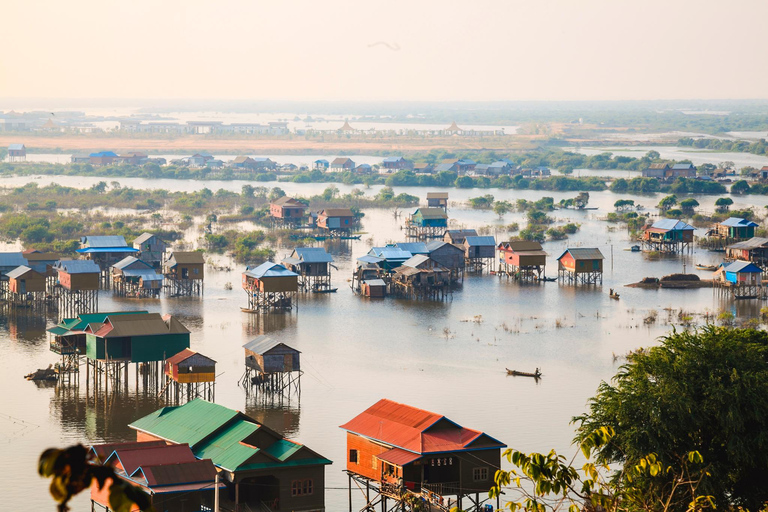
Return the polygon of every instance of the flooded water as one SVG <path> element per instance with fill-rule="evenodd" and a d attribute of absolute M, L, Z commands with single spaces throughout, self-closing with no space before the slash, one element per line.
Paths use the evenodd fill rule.
<path fill-rule="evenodd" d="M 757 316 L 761 303 L 754 301 L 735 302 L 718 298 L 711 289 L 654 291 L 622 287 L 646 276 L 659 276 L 691 269 L 695 263 L 717 263 L 717 254 L 698 251 L 691 255 L 655 260 L 623 250 L 633 244 L 625 231 L 600 220 L 619 196 L 603 191 L 591 194 L 590 204 L 598 211 L 555 211 L 555 218 L 581 223 L 583 229 L 569 240 L 544 244 L 549 255 L 547 275 L 556 276 L 556 259 L 566 246 L 598 246 L 606 258 L 603 286 L 586 287 L 549 283 L 525 286 L 493 276 L 468 276 L 447 302 L 419 302 L 394 299 L 370 300 L 352 294 L 348 281 L 356 258 L 368 252 L 370 245 L 402 240 L 401 222 L 387 209 L 365 210 L 362 240 L 326 242 L 338 268 L 332 278 L 338 294 L 300 296 L 298 310 L 289 314 L 251 315 L 239 311 L 247 297 L 239 287 L 242 265 L 222 259 L 233 271 L 206 270 L 205 294 L 202 298 L 139 300 L 113 298 L 110 292 L 102 292 L 99 301 L 101 311 L 139 309 L 176 314 L 191 331 L 191 348 L 217 360 L 216 402 L 245 412 L 335 461 L 326 471 L 326 506 L 329 511 L 346 510 L 345 437 L 339 426 L 382 397 L 443 413 L 460 424 L 480 429 L 518 449 L 572 453 L 570 417 L 581 413 L 602 379 L 610 379 L 621 362 L 614 357 L 656 342 L 678 319 L 664 308 L 697 312 L 729 310 L 742 317 Z M 93 389 L 86 390 L 83 374 L 80 386 L 40 386 L 23 380 L 23 374 L 57 361 L 49 350 L 45 330 L 53 320 L 21 316 L 0 318 L 0 384 L 5 391 L 0 416 L 0 437 L 6 442 L 0 468 L 9 478 L 5 499 L 9 510 L 53 510 L 44 481 L 36 476 L 36 456 L 47 446 L 130 440 L 135 436 L 127 424 L 159 407 L 159 400 L 129 387 L 127 394 L 94 397 Z M 243 343 L 265 332 L 302 351 L 301 395 L 280 406 L 269 406 L 248 400 L 238 382 L 244 371 Z M 501 222 L 494 213 L 455 206 L 448 211 L 453 226 L 477 227 L 524 221 L 520 214 L 508 214 Z M 192 190 L 203 187 L 239 190 L 243 183 L 121 179 L 123 186 Z M 555 201 L 576 195 L 530 191 L 450 190 L 452 202 L 491 192 L 498 199 L 555 197 Z M 310 195 L 319 192 L 326 184 L 280 184 L 290 194 Z M 531 371 L 540 367 L 544 375 L 540 381 L 506 376 L 505 367 Z M 36 179 L 86 187 L 99 179 L 74 177 Z M 33 178 L 1 178 L 0 185 L 17 185 Z M 647 327 L 642 320 L 653 309 L 660 321 Z M 86 496 L 74 502 L 73 510 L 90 510 Z M 633 198 L 650 208 L 659 197 Z M 697 197 L 703 208 L 711 208 L 714 197 Z M 401 191 L 424 196 L 427 189 L 397 188 Z M 618 288 L 621 300 L 609 299 L 608 288 Z M 749 197 L 753 201 L 762 208 L 767 198 Z M 277 248 L 278 259 L 289 252 L 289 248 Z M 352 188 L 338 184 L 343 193 Z"/>
<path fill-rule="evenodd" d="M 649 151 L 658 151 L 661 159 L 676 160 L 689 160 L 695 165 L 700 165 L 704 163 L 711 163 L 716 165 L 721 162 L 728 161 L 734 162 L 737 169 L 748 166 L 759 168 L 768 165 L 768 157 L 749 153 L 731 152 L 723 152 L 701 149 L 672 146 L 645 145 L 647 146 L 617 147 L 590 147 L 572 148 L 574 151 L 588 155 L 592 155 L 609 152 L 616 156 L 626 156 L 638 158 L 643 156 Z"/>

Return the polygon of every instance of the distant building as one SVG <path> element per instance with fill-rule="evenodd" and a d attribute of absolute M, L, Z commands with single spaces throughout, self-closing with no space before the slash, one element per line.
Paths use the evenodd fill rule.
<path fill-rule="evenodd" d="M 207 162 L 214 159 L 213 155 L 206 153 L 197 153 L 186 159 L 190 167 L 205 167 L 207 164 Z"/>
<path fill-rule="evenodd" d="M 413 169 L 413 163 L 406 159 L 401 156 L 397 157 L 388 157 L 383 160 L 382 165 L 383 168 L 391 171 L 395 171 L 405 169 Z"/>
<path fill-rule="evenodd" d="M 307 206 L 303 203 L 286 195 L 275 200 L 270 203 L 270 214 L 272 218 L 284 221 L 298 222 L 304 217 Z"/>
<path fill-rule="evenodd" d="M 568 281 L 572 283 L 593 284 L 602 283 L 603 271 L 603 263 L 604 257 L 598 248 L 568 248 L 557 258 L 559 279 Z"/>
<path fill-rule="evenodd" d="M 647 169 L 642 170 L 642 176 L 652 178 L 663 179 L 667 177 L 667 172 L 669 171 L 670 167 L 668 163 L 652 163 Z"/>
<path fill-rule="evenodd" d="M 418 163 L 414 164 L 413 171 L 417 174 L 432 174 L 434 170 L 434 166 L 430 164 L 426 163 Z"/>
<path fill-rule="evenodd" d="M 468 236 L 478 236 L 476 229 L 452 229 L 445 231 L 443 237 L 443 241 L 459 246 L 463 246 L 465 241 Z"/>
<path fill-rule="evenodd" d="M 445 211 L 447 211 L 448 199 L 448 192 L 427 192 L 427 201 L 428 207 L 433 208 L 441 208 Z"/>
<path fill-rule="evenodd" d="M 100 166 L 113 164 L 118 159 L 118 155 L 111 151 L 100 151 L 102 152 L 91 153 L 89 156 L 89 163 L 93 165 L 98 165 Z"/>
<path fill-rule="evenodd" d="M 128 152 L 117 157 L 116 163 L 122 163 L 130 165 L 142 165 L 148 162 L 148 155 L 144 153 L 140 152 Z"/>
<path fill-rule="evenodd" d="M 128 255 L 138 254 L 139 250 L 128 246 L 123 236 L 119 235 L 113 236 L 85 236 L 81 237 L 81 248 L 76 250 L 77 254 L 85 255 L 86 258 L 95 262 L 102 271 L 106 271 L 113 265 Z"/>
<path fill-rule="evenodd" d="M 666 173 L 667 178 L 675 179 L 678 178 L 695 178 L 696 176 L 697 168 L 693 164 L 687 163 L 677 163 L 672 166 Z"/>
<path fill-rule="evenodd" d="M 317 227 L 331 231 L 336 230 L 350 230 L 356 225 L 356 218 L 350 208 L 328 208 L 323 210 L 318 214 L 317 223 Z"/>
<path fill-rule="evenodd" d="M 322 159 L 318 159 L 313 162 L 313 169 L 316 170 L 324 171 L 328 170 L 330 164 L 328 160 Z"/>
<path fill-rule="evenodd" d="M 768 264 L 768 238 L 759 237 L 755 237 L 748 240 L 743 241 L 727 246 L 726 251 L 726 258 L 730 260 L 736 260 L 749 261 L 763 265 Z"/>
<path fill-rule="evenodd" d="M 364 163 L 357 165 L 355 168 L 355 173 L 357 174 L 361 174 L 365 175 L 370 174 L 373 172 L 373 167 L 369 164 Z"/>
<path fill-rule="evenodd" d="M 338 157 L 333 160 L 330 165 L 331 171 L 337 172 L 348 171 L 352 171 L 356 166 L 354 161 L 349 158 L 345 157 Z"/>
<path fill-rule="evenodd" d="M 741 218 L 731 217 L 715 225 L 714 232 L 718 237 L 736 241 L 749 239 L 754 237 L 755 233 L 755 228 L 759 226 L 757 223 Z"/>
<path fill-rule="evenodd" d="M 650 226 L 645 227 L 642 235 L 641 242 L 646 250 L 665 252 L 676 252 L 688 249 L 693 242 L 695 228 L 685 222 L 675 219 L 662 219 L 656 221 Z"/>
<path fill-rule="evenodd" d="M 7 152 L 8 156 L 8 161 L 13 162 L 18 161 L 22 161 L 26 160 L 26 148 L 24 144 L 13 143 L 15 144 L 9 144 Z"/>

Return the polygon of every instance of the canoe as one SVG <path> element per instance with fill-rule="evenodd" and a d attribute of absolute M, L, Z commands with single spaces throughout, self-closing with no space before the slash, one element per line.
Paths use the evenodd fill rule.
<path fill-rule="evenodd" d="M 537 368 L 535 373 L 518 371 L 516 370 L 511 370 L 507 368 L 506 369 L 508 375 L 517 376 L 521 376 L 530 377 L 536 379 L 540 378 L 542 374 L 541 373 Z"/>
<path fill-rule="evenodd" d="M 316 288 L 311 290 L 314 293 L 333 293 L 337 292 L 338 288 Z"/>
<path fill-rule="evenodd" d="M 554 282 L 558 279 L 557 278 L 551 277 L 545 277 L 547 276 L 538 279 L 541 281 L 546 282 Z"/>
<path fill-rule="evenodd" d="M 37 381 L 52 381 L 57 380 L 58 376 L 58 370 L 51 368 L 46 369 L 39 369 L 34 372 L 27 375 L 24 377 L 28 380 Z"/>
<path fill-rule="evenodd" d="M 618 293 L 612 293 L 614 294 L 610 294 L 610 298 L 612 299 L 619 300 L 620 296 Z"/>
<path fill-rule="evenodd" d="M 715 265 L 695 264 L 695 268 L 699 270 L 716 271 L 718 267 Z"/>

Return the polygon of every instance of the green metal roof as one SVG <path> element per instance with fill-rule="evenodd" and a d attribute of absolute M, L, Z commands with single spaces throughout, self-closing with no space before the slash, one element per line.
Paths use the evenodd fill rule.
<path fill-rule="evenodd" d="M 196 445 L 219 428 L 239 414 L 238 412 L 216 404 L 211 403 L 201 399 L 196 399 L 182 406 L 170 407 L 165 407 L 133 422 L 129 426 L 135 429 L 144 431 L 163 439 L 177 443 L 188 443 L 196 451 Z"/>
<path fill-rule="evenodd" d="M 97 313 L 81 314 L 74 318 L 65 318 L 55 327 L 47 330 L 50 332 L 59 335 L 63 334 L 67 331 L 75 330 L 80 331 L 84 330 L 90 323 L 103 323 L 107 316 L 123 315 L 128 314 L 148 314 L 148 311 L 123 311 L 119 312 L 103 312 Z M 66 330 L 63 332 L 55 331 L 59 328 Z"/>
<path fill-rule="evenodd" d="M 47 330 L 47 332 L 49 332 L 55 335 L 62 335 L 70 331 L 69 330 L 69 329 L 62 327 L 57 326 Z"/>
<path fill-rule="evenodd" d="M 213 437 L 202 444 L 195 447 L 194 452 L 197 457 L 203 459 L 211 459 L 215 465 L 231 471 L 236 470 L 254 455 L 260 451 L 257 447 L 241 444 L 241 442 L 254 432 L 259 429 L 260 425 L 244 420 L 239 420 L 224 428 Z"/>
<path fill-rule="evenodd" d="M 300 459 L 292 461 L 282 462 L 273 462 L 249 464 L 243 466 L 238 469 L 242 471 L 279 468 L 284 468 L 302 466 L 325 465 L 333 464 L 331 463 L 333 462 L 323 457 L 315 457 L 317 458 Z"/>
<path fill-rule="evenodd" d="M 286 439 L 282 439 L 277 441 L 267 448 L 263 450 L 266 453 L 282 462 L 289 458 L 292 455 L 302 448 L 302 445 L 290 441 Z"/>

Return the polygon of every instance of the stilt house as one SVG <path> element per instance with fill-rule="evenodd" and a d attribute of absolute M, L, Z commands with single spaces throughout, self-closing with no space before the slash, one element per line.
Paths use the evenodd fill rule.
<path fill-rule="evenodd" d="M 161 269 L 167 246 L 159 237 L 150 233 L 143 233 L 136 238 L 133 242 L 133 247 L 139 251 L 139 258 L 143 261 L 149 264 L 152 268 Z"/>
<path fill-rule="evenodd" d="M 562 280 L 574 283 L 591 284 L 602 283 L 604 257 L 598 248 L 567 248 L 558 259 L 558 277 Z"/>
<path fill-rule="evenodd" d="M 687 223 L 674 219 L 662 219 L 655 222 L 650 226 L 645 227 L 642 237 L 641 242 L 645 250 L 676 253 L 690 248 L 693 242 L 695 228 Z"/>
<path fill-rule="evenodd" d="M 247 312 L 264 312 L 272 310 L 288 310 L 292 309 L 295 295 L 298 290 L 298 274 L 289 270 L 283 266 L 272 262 L 266 262 L 256 267 L 247 266 L 242 275 L 242 286 L 248 297 Z"/>
<path fill-rule="evenodd" d="M 58 279 L 58 283 L 67 290 L 76 291 L 94 291 L 98 290 L 99 284 L 100 269 L 92 260 L 60 260 L 54 267 L 57 273 Z"/>
<path fill-rule="evenodd" d="M 508 276 L 522 279 L 541 278 L 545 272 L 547 254 L 543 249 L 541 243 L 533 241 L 511 241 L 500 243 L 497 248 L 499 252 L 500 272 Z"/>
<path fill-rule="evenodd" d="M 81 248 L 75 251 L 79 254 L 83 254 L 86 258 L 95 262 L 102 271 L 108 271 L 110 267 L 128 255 L 135 254 L 140 250 L 127 246 L 124 236 L 87 236 L 81 237 Z"/>
<path fill-rule="evenodd" d="M 160 440 L 173 444 L 188 444 L 197 459 L 210 459 L 218 469 L 227 489 L 222 495 L 222 504 L 228 509 L 243 510 L 245 504 L 252 510 L 320 511 L 325 509 L 325 466 L 332 462 L 301 444 L 286 438 L 242 413 L 197 398 L 181 406 L 162 408 L 128 425 L 136 431 L 137 441 L 153 441 Z"/>
<path fill-rule="evenodd" d="M 306 290 L 330 287 L 331 271 L 331 266 L 334 260 L 330 254 L 323 247 L 304 247 L 294 249 L 290 256 L 286 258 L 282 261 L 283 265 L 289 270 L 299 275 L 299 286 Z"/>
<path fill-rule="evenodd" d="M 750 261 L 759 264 L 764 264 L 768 263 L 768 238 L 758 237 L 753 238 L 727 246 L 726 251 L 726 258 L 730 260 L 735 260 Z"/>
<path fill-rule="evenodd" d="M 448 198 L 449 196 L 448 192 L 427 192 L 427 201 L 428 207 L 433 208 L 441 208 L 445 211 L 447 211 Z"/>
<path fill-rule="evenodd" d="M 283 196 L 275 200 L 270 203 L 270 214 L 272 218 L 282 221 L 289 222 L 300 222 L 305 215 L 307 207 L 305 204 L 297 200 L 287 196 Z"/>
<path fill-rule="evenodd" d="M 457 279 L 463 272 L 465 265 L 465 253 L 464 249 L 452 244 L 440 240 L 437 240 L 427 243 L 428 254 L 431 259 L 441 266 L 447 268 L 451 273 L 452 279 Z"/>
<path fill-rule="evenodd" d="M 338 231 L 349 231 L 356 225 L 356 217 L 350 208 L 328 208 L 319 212 L 317 219 L 317 227 L 331 232 Z"/>
<path fill-rule="evenodd" d="M 46 280 L 45 276 L 27 266 L 20 266 L 7 274 L 9 282 L 9 291 L 16 294 L 39 293 L 44 293 L 46 290 Z"/>
<path fill-rule="evenodd" d="M 162 316 L 158 313 L 135 313 L 122 315 L 107 315 L 101 323 L 91 323 L 85 328 L 86 340 L 86 357 L 93 361 L 120 361 L 128 363 L 141 363 L 162 361 L 190 347 L 190 331 L 171 315 Z"/>
<path fill-rule="evenodd" d="M 493 483 L 496 470 L 500 467 L 501 451 L 506 445 L 483 432 L 463 427 L 445 416 L 385 399 L 383 399 L 340 427 L 347 432 L 347 454 L 346 469 L 351 478 L 366 486 L 372 485 L 373 489 L 394 496 L 406 494 L 443 500 L 450 496 L 455 497 L 460 508 L 462 498 L 468 499 L 468 495 L 486 493 Z"/>
<path fill-rule="evenodd" d="M 158 297 L 162 288 L 163 276 L 157 273 L 150 263 L 144 261 L 133 256 L 129 256 L 112 266 L 112 275 L 113 287 L 117 294 L 122 296 L 145 297 Z"/>
<path fill-rule="evenodd" d="M 478 236 L 477 231 L 473 229 L 452 229 L 450 230 L 446 230 L 443 235 L 443 241 L 456 245 L 463 245 L 465 241 L 468 236 Z"/>
<path fill-rule="evenodd" d="M 755 228 L 759 226 L 757 223 L 741 218 L 732 217 L 715 225 L 713 234 L 723 239 L 738 241 L 753 238 L 755 234 Z"/>

